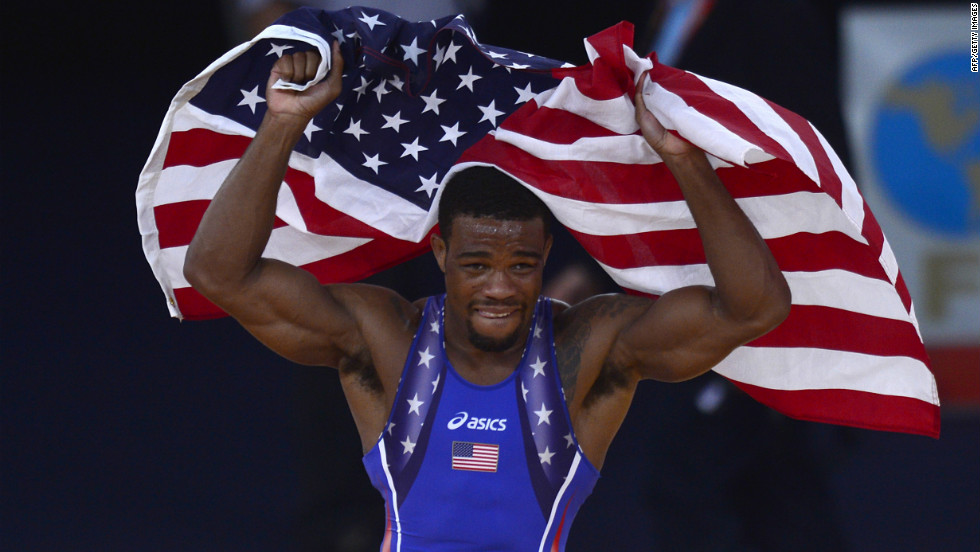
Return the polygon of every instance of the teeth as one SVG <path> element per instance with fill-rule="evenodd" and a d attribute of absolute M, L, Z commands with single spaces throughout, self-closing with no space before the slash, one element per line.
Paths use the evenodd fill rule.
<path fill-rule="evenodd" d="M 481 310 L 481 314 L 486 317 L 491 318 L 501 318 L 505 317 L 509 315 L 509 313 L 494 313 L 482 312 Z"/>

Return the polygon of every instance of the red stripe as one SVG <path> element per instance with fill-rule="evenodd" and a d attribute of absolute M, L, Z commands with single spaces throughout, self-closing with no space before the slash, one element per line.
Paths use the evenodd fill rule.
<path fill-rule="evenodd" d="M 215 163 L 240 158 L 252 140 L 250 137 L 224 134 L 201 128 L 196 128 L 185 131 L 179 131 L 171 133 L 167 151 L 163 164 L 163 169 L 174 166 L 185 165 L 202 167 Z"/>
<path fill-rule="evenodd" d="M 470 148 L 460 157 L 459 162 L 477 162 L 494 164 L 520 180 L 547 193 L 585 202 L 605 204 L 621 204 L 652 203 L 683 200 L 683 196 L 671 173 L 662 163 L 651 165 L 634 165 L 605 162 L 567 160 L 555 161 L 542 160 L 515 146 L 497 140 L 490 135 Z M 797 192 L 821 192 L 817 186 L 790 163 L 780 160 L 772 160 L 752 165 L 751 169 L 736 167 L 719 168 L 716 172 L 734 199 L 787 194 Z M 622 183 L 636 183 L 629 186 Z"/>
<path fill-rule="evenodd" d="M 595 123 L 587 118 L 563 109 L 555 109 L 544 106 L 538 106 L 533 100 L 507 118 L 500 126 L 501 129 L 517 132 L 547 142 L 566 145 L 585 137 L 596 138 L 623 136 L 621 134 Z"/>
<path fill-rule="evenodd" d="M 916 359 L 929 367 L 930 361 L 913 325 L 909 322 L 878 317 L 825 306 L 809 305 L 793 305 L 790 314 L 784 322 L 767 334 L 753 341 L 748 345 L 756 347 L 802 347 L 828 349 L 885 357 L 902 356 Z"/>
<path fill-rule="evenodd" d="M 563 511 L 561 520 L 557 529 L 556 532 L 552 547 L 552 552 L 560 552 L 561 549 L 560 544 L 564 531 L 564 525 L 568 510 L 574 497 L 574 493 L 569 499 Z"/>
<path fill-rule="evenodd" d="M 304 265 L 300 267 L 310 272 L 323 284 L 354 282 L 407 261 L 430 250 L 428 236 L 419 243 L 408 242 L 389 237 L 374 240 L 345 253 Z M 199 320 L 210 319 L 226 316 L 225 312 L 192 288 L 175 288 L 174 294 L 178 307 L 184 318 L 190 320 Z"/>
<path fill-rule="evenodd" d="M 706 260 L 698 229 L 667 230 L 615 236 L 594 236 L 569 229 L 570 233 L 580 242 L 589 254 L 607 266 L 622 269 L 646 266 L 681 266 L 693 264 L 704 264 Z M 842 269 L 871 278 L 888 281 L 885 272 L 876 258 L 871 256 L 867 245 L 855 241 L 845 234 L 837 232 L 829 232 L 821 234 L 801 233 L 765 240 L 782 270 L 788 272 Z"/>
<path fill-rule="evenodd" d="M 838 389 L 788 391 L 768 389 L 732 380 L 735 384 L 757 400 L 791 417 L 805 420 L 878 430 L 903 432 L 939 438 L 940 415 L 939 406 L 912 398 L 879 394 L 861 391 Z"/>
<path fill-rule="evenodd" d="M 154 217 L 158 232 L 159 247 L 162 249 L 189 245 L 211 200 L 192 200 L 190 201 L 167 204 L 154 207 Z M 275 218 L 273 228 L 286 227 L 286 223 L 279 218 Z"/>

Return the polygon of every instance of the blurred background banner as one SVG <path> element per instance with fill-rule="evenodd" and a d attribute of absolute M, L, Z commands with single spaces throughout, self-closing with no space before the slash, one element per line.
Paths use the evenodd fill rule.
<path fill-rule="evenodd" d="M 920 328 L 931 358 L 944 407 L 980 409 L 980 77 L 970 71 L 970 16 L 967 2 L 957 8 L 855 6 L 845 9 L 841 15 L 843 107 L 854 155 L 853 170 L 865 196 L 892 245 L 915 304 Z"/>

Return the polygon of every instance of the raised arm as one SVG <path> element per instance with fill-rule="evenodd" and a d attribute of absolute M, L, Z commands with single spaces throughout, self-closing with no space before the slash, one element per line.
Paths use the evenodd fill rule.
<path fill-rule="evenodd" d="M 750 221 L 716 176 L 702 150 L 667 131 L 645 107 L 638 87 L 635 100 L 637 121 L 648 144 L 658 153 L 677 181 L 699 231 L 707 262 L 715 283 L 714 287 L 699 286 L 682 288 L 667 293 L 651 304 L 638 301 L 624 307 L 620 330 L 609 353 L 611 364 L 627 368 L 634 377 L 673 381 L 688 379 L 707 371 L 737 347 L 770 331 L 785 319 L 790 310 L 790 290 L 769 249 Z"/>
<path fill-rule="evenodd" d="M 335 42 L 332 53 L 332 67 L 328 79 L 302 92 L 275 89 L 271 86 L 279 79 L 297 83 L 308 82 L 315 74 L 321 58 L 314 51 L 282 56 L 271 71 L 266 90 L 267 111 L 253 141 L 218 191 L 206 212 L 186 255 L 184 273 L 192 286 L 235 318 L 258 339 L 280 354 L 299 363 L 339 367 L 350 358 L 364 356 L 367 348 L 354 311 L 361 315 L 375 308 L 391 308 L 391 292 L 363 286 L 321 286 L 311 274 L 294 266 L 261 257 L 272 232 L 277 198 L 291 152 L 310 120 L 340 94 L 343 61 Z"/>

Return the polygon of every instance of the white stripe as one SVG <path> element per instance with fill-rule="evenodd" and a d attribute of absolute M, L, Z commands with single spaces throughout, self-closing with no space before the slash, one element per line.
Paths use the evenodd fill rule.
<path fill-rule="evenodd" d="M 619 134 L 632 134 L 639 130 L 634 114 L 634 106 L 631 98 L 624 95 L 614 98 L 602 100 L 592 98 L 582 93 L 578 88 L 574 79 L 566 76 L 553 90 L 551 95 L 539 97 L 543 104 L 539 102 L 539 106 L 567 111 L 588 119 L 594 123 Z"/>
<path fill-rule="evenodd" d="M 254 137 L 255 131 L 250 128 L 224 116 L 215 115 L 203 110 L 192 104 L 187 103 L 174 112 L 171 132 L 184 132 L 199 129 L 203 129 L 234 136 Z"/>
<path fill-rule="evenodd" d="M 316 159 L 294 153 L 290 161 L 290 166 L 314 176 L 316 197 L 328 205 L 396 238 L 419 243 L 426 235 L 432 226 L 426 224 L 429 212 L 395 194 L 355 177 L 325 153 Z"/>
<path fill-rule="evenodd" d="M 840 180 L 842 185 L 841 199 L 843 211 L 854 223 L 857 228 L 863 228 L 865 213 L 864 201 L 855 182 L 838 156 L 820 132 L 811 123 L 811 127 L 816 134 L 830 160 L 835 172 Z"/>
<path fill-rule="evenodd" d="M 809 305 L 829 307 L 878 317 L 910 322 L 910 318 L 892 286 L 887 282 L 863 276 L 843 270 L 834 269 L 814 272 L 783 272 L 791 291 L 793 305 Z M 693 285 L 713 286 L 714 282 L 707 264 L 697 264 L 677 266 L 654 266 L 619 269 L 599 263 L 616 283 L 626 288 L 661 295 L 667 291 Z"/>
<path fill-rule="evenodd" d="M 645 81 L 643 97 L 646 106 L 666 128 L 676 130 L 681 135 L 708 153 L 740 166 L 771 160 L 773 156 L 765 152 L 761 148 L 729 130 L 717 121 L 704 115 L 692 107 L 688 106 L 682 98 L 658 84 L 651 81 Z"/>
<path fill-rule="evenodd" d="M 780 144 L 791 156 L 796 166 L 813 181 L 820 185 L 820 179 L 814 159 L 806 145 L 784 119 L 765 101 L 755 94 L 738 87 L 699 75 L 695 75 L 718 95 L 731 101 L 765 134 Z"/>
<path fill-rule="evenodd" d="M 511 144 L 540 159 L 562 161 L 566 160 L 611 162 L 625 164 L 655 164 L 661 162 L 660 158 L 641 136 L 635 135 L 596 137 L 583 137 L 570 144 L 561 144 L 535 138 L 501 128 L 495 132 L 495 138 L 500 141 Z"/>
<path fill-rule="evenodd" d="M 531 188 L 546 204 L 560 222 L 572 230 L 598 236 L 626 235 L 646 232 L 696 228 L 686 201 L 627 204 L 592 203 L 563 197 Z M 741 198 L 736 200 L 764 239 L 772 239 L 804 232 L 817 234 L 834 231 L 844 233 L 857 242 L 865 244 L 866 240 L 842 214 L 833 199 L 823 193 L 796 192 L 790 194 Z"/>
<path fill-rule="evenodd" d="M 185 165 L 172 166 L 160 171 L 156 191 L 153 199 L 153 207 L 185 201 L 198 200 L 211 200 L 227 176 L 237 163 L 237 158 L 214 163 L 203 167 L 196 167 Z"/>
<path fill-rule="evenodd" d="M 303 232 L 291 227 L 285 226 L 273 230 L 268 243 L 263 253 L 263 257 L 277 259 L 298 266 L 321 260 L 350 251 L 371 241 L 372 239 L 329 236 L 324 236 Z M 168 282 L 171 288 L 190 287 L 183 275 L 183 266 L 188 246 L 180 246 L 162 249 L 159 253 L 159 261 L 162 272 L 157 279 Z"/>
<path fill-rule="evenodd" d="M 379 447 L 381 465 L 386 477 L 389 489 L 391 492 L 391 505 L 395 520 L 396 528 L 394 537 L 397 538 L 396 551 L 400 551 L 401 541 L 401 534 L 400 518 L 398 508 L 398 504 L 397 495 L 392 475 L 389 470 L 384 442 L 382 437 L 377 446 Z"/>
<path fill-rule="evenodd" d="M 555 521 L 562 498 L 572 481 L 580 463 L 582 455 L 580 451 L 576 451 L 573 461 L 565 478 L 565 480 L 556 497 L 553 503 L 550 516 L 549 516 L 539 549 L 539 552 L 545 552 L 551 528 Z"/>
<path fill-rule="evenodd" d="M 939 399 L 934 378 L 928 368 L 917 359 L 901 356 L 879 356 L 827 349 L 751 347 L 745 346 L 737 349 L 713 369 L 719 373 L 737 381 L 765 388 L 790 391 L 820 389 L 843 389 L 916 399 L 938 405 Z"/>

